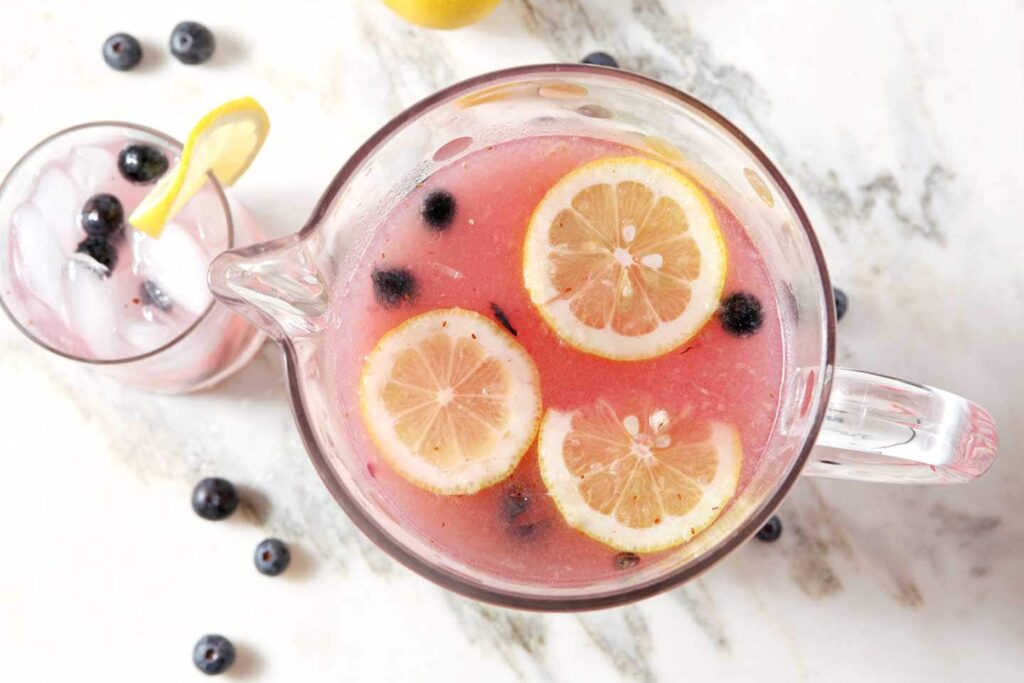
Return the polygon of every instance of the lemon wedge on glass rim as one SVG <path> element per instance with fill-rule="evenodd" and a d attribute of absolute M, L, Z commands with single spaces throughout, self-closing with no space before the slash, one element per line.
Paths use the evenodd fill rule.
<path fill-rule="evenodd" d="M 187 137 L 179 162 L 163 176 L 127 219 L 133 227 L 153 237 L 159 237 L 165 225 L 185 206 L 207 181 L 209 172 L 224 186 L 230 186 L 247 170 L 263 145 L 269 131 L 269 118 L 260 104 L 253 97 L 243 97 L 222 104 L 202 117 Z"/>

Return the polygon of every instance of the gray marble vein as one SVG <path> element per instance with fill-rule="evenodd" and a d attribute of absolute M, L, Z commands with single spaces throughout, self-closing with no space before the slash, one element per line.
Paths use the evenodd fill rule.
<path fill-rule="evenodd" d="M 670 595 L 677 600 L 690 615 L 694 622 L 704 633 L 713 645 L 722 652 L 728 653 L 731 648 L 726 619 L 716 604 L 713 591 L 703 579 L 697 579 L 689 584 L 673 591 Z"/>
<path fill-rule="evenodd" d="M 652 647 L 652 639 L 648 625 L 640 610 L 632 606 L 618 610 L 598 612 L 578 615 L 577 619 L 588 636 L 604 656 L 608 659 L 623 678 L 648 683 L 654 683 L 657 678 L 651 668 L 649 660 Z"/>
<path fill-rule="evenodd" d="M 525 680 L 554 680 L 545 661 L 545 620 L 541 616 L 524 614 L 479 604 L 450 594 L 445 598 L 469 642 L 488 652 L 496 652 L 519 677 Z"/>

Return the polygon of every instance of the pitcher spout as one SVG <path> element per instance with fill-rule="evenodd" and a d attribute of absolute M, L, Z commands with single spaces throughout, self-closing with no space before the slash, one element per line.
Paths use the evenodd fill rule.
<path fill-rule="evenodd" d="M 211 291 L 222 302 L 276 339 L 293 338 L 315 334 L 325 328 L 327 316 L 327 287 L 306 241 L 297 235 L 290 236 L 222 253 L 211 264 L 208 277 Z"/>

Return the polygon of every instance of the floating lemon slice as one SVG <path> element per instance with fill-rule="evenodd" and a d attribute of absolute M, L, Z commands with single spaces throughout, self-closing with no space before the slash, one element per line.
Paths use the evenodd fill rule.
<path fill-rule="evenodd" d="M 178 164 L 162 177 L 155 186 L 130 215 L 128 221 L 134 228 L 158 238 L 165 224 L 177 214 L 199 190 L 208 179 L 208 173 L 212 173 L 222 185 L 230 186 L 247 170 L 259 151 L 269 131 L 269 118 L 261 106 L 252 97 L 244 97 L 225 103 L 206 114 L 194 127 L 187 138 Z"/>
<path fill-rule="evenodd" d="M 539 465 L 545 485 L 568 525 L 620 551 L 651 552 L 684 543 L 713 522 L 736 491 L 742 459 L 742 449 L 736 428 L 724 423 L 669 415 L 665 410 L 636 406 L 619 410 L 604 400 L 569 413 L 548 409 L 542 424 L 538 443 Z"/>
<path fill-rule="evenodd" d="M 699 332 L 718 307 L 727 267 L 726 248 L 710 203 L 698 187 L 670 165 L 641 157 L 599 159 L 580 167 L 559 180 L 538 205 L 529 225 L 524 251 L 524 281 L 534 305 L 562 341 L 591 354 L 617 360 L 638 360 L 656 357 L 679 347 Z"/>
<path fill-rule="evenodd" d="M 365 424 L 380 453 L 399 474 L 418 486 L 442 494 L 471 494 L 510 475 L 534 439 L 540 418 L 541 403 L 538 373 L 530 356 L 511 336 L 484 316 L 467 310 L 455 308 L 431 311 L 411 319 L 386 334 L 365 360 L 360 389 L 360 405 Z"/>

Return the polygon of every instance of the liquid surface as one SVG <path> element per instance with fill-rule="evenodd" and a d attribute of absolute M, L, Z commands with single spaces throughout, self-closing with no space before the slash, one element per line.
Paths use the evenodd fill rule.
<path fill-rule="evenodd" d="M 160 239 L 153 239 L 127 226 L 112 241 L 118 259 L 106 278 L 87 262 L 76 256 L 76 247 L 86 236 L 78 221 L 85 201 L 96 194 L 109 193 L 120 199 L 126 218 L 153 186 L 129 183 L 117 169 L 117 154 L 134 140 L 114 134 L 93 144 L 73 146 L 64 157 L 49 162 L 38 170 L 25 197 L 16 205 L 4 230 L 9 230 L 8 272 L 14 274 L 5 285 L 4 298 L 15 317 L 31 333 L 62 352 L 85 359 L 109 360 L 133 357 L 160 348 L 185 332 L 213 302 L 206 284 L 206 272 L 213 256 L 229 246 L 223 207 L 215 190 L 207 184 L 168 226 Z M 177 161 L 176 150 L 161 148 L 172 166 Z"/>
<path fill-rule="evenodd" d="M 639 154 L 636 150 L 587 137 L 538 137 L 514 141 L 476 152 L 438 171 L 415 189 L 384 222 L 351 279 L 337 282 L 331 301 L 329 341 L 334 365 L 330 379 L 338 410 L 375 492 L 400 523 L 466 564 L 504 577 L 538 583 L 580 583 L 624 572 L 618 552 L 567 526 L 552 502 L 539 475 L 535 446 L 529 450 L 511 477 L 468 497 L 435 495 L 406 482 L 378 455 L 360 418 L 358 388 L 364 358 L 387 331 L 414 315 L 437 308 L 462 307 L 493 317 L 497 305 L 538 367 L 544 407 L 569 410 L 604 397 L 614 404 L 629 399 L 651 400 L 670 412 L 689 411 L 694 417 L 726 421 L 739 429 L 744 455 L 741 488 L 758 461 L 774 423 L 783 368 L 783 342 L 775 295 L 762 260 L 736 218 L 719 202 L 710 197 L 728 249 L 729 263 L 724 295 L 741 290 L 757 296 L 764 308 L 764 323 L 752 337 L 738 337 L 725 332 L 715 316 L 687 346 L 659 358 L 640 362 L 614 362 L 580 352 L 562 343 L 531 304 L 523 284 L 522 247 L 530 217 L 547 190 L 565 174 L 584 163 L 604 157 Z M 417 296 L 395 308 L 382 307 L 376 299 L 371 276 L 376 269 L 406 268 L 416 277 Z M 424 198 L 439 188 L 450 192 L 456 199 L 456 218 L 444 232 L 429 231 L 420 213 Z"/>

